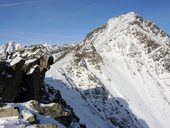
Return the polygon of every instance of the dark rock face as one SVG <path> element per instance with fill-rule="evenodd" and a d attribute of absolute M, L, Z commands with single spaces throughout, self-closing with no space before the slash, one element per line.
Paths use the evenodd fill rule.
<path fill-rule="evenodd" d="M 21 68 L 25 61 L 23 60 L 22 60 L 19 62 L 14 66 L 10 66 L 9 63 L 8 63 L 4 61 L 0 62 L 0 68 L 1 66 L 0 73 L 0 92 L 1 100 L 6 101 L 14 101 L 15 97 L 16 97 L 17 93 L 16 93 L 19 88 L 19 85 L 22 80 L 22 77 L 20 77 L 24 74 L 23 73 L 21 69 Z"/>
<path fill-rule="evenodd" d="M 24 102 L 26 101 L 36 99 L 34 100 L 40 101 L 42 96 L 41 95 L 41 90 L 43 83 L 45 75 L 45 72 L 49 69 L 51 64 L 53 64 L 53 57 L 42 51 L 38 48 L 33 48 L 35 49 L 27 49 L 23 50 L 25 51 L 12 53 L 12 54 L 9 59 L 8 53 L 5 60 L 1 60 L 0 63 L 0 95 L 1 101 L 10 102 Z M 29 51 L 32 50 L 31 52 Z"/>

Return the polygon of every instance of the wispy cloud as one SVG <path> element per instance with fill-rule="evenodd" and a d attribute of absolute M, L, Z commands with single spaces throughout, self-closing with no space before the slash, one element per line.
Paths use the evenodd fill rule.
<path fill-rule="evenodd" d="M 55 1 L 57 0 L 36 0 L 32 1 L 26 1 L 22 2 L 24 1 L 20 2 L 13 2 L 0 4 L 0 8 L 13 6 L 24 5 L 36 3 L 43 2 Z"/>

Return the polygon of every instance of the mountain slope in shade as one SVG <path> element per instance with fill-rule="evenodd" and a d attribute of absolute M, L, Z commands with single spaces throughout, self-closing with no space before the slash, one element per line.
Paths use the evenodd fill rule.
<path fill-rule="evenodd" d="M 63 97 L 69 105 L 73 107 L 75 113 L 79 116 L 81 121 L 85 123 L 87 127 L 94 127 L 98 128 L 119 126 L 120 127 L 138 128 L 142 127 L 147 128 L 149 127 L 154 128 L 167 128 L 170 124 L 169 119 L 170 121 L 170 39 L 168 35 L 163 32 L 160 28 L 150 21 L 144 21 L 142 17 L 132 12 L 131 13 L 110 19 L 104 26 L 100 27 L 88 34 L 86 38 L 82 44 L 75 47 L 71 52 L 55 63 L 47 73 L 45 81 L 61 91 Z"/>

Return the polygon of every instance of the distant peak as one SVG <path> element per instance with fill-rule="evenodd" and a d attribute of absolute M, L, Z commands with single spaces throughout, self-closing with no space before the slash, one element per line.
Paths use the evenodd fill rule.
<path fill-rule="evenodd" d="M 125 14 L 127 16 L 138 16 L 140 15 L 135 12 L 130 12 Z"/>
<path fill-rule="evenodd" d="M 8 52 L 10 52 L 10 53 L 16 50 L 20 49 L 24 47 L 24 45 L 19 44 L 13 41 L 11 41 L 1 46 L 0 47 L 0 54 Z"/>
<path fill-rule="evenodd" d="M 13 41 L 11 41 L 6 44 L 9 44 L 14 45 L 16 43 Z"/>

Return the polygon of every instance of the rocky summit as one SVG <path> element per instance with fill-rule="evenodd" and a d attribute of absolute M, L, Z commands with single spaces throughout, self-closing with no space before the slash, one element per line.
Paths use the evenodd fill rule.
<path fill-rule="evenodd" d="M 10 42 L 4 45 L 0 46 L 0 95 L 1 99 L 0 120 L 0 126 L 13 127 L 23 127 L 62 128 L 66 127 L 71 128 L 168 128 L 170 125 L 170 41 L 170 36 L 163 31 L 153 22 L 149 21 L 145 21 L 143 17 L 133 12 L 128 13 L 111 19 L 104 25 L 87 34 L 86 38 L 79 44 L 73 44 L 60 46 L 52 45 L 38 45 L 26 46 Z"/>

